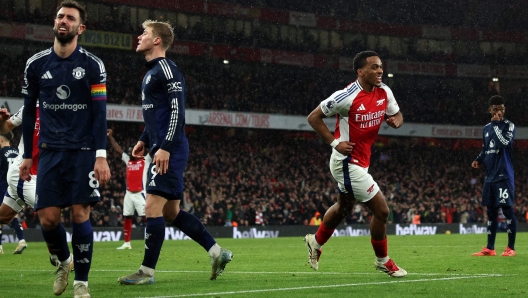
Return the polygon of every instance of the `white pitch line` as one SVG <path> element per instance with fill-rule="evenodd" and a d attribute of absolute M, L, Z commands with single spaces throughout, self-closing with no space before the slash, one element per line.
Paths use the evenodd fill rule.
<path fill-rule="evenodd" d="M 201 293 L 187 294 L 176 295 L 170 296 L 141 296 L 137 298 L 166 298 L 189 297 L 211 296 L 222 295 L 232 295 L 241 294 L 262 293 L 270 292 L 287 291 L 300 290 L 313 289 L 330 288 L 341 287 L 352 287 L 368 285 L 380 285 L 384 284 L 407 283 L 420 282 L 441 281 L 450 280 L 465 279 L 504 276 L 500 274 L 491 274 L 484 276 L 464 276 L 454 277 L 438 278 L 426 279 L 412 280 L 402 279 L 385 282 L 370 282 L 364 283 L 342 284 L 333 285 L 315 286 L 280 288 L 271 289 L 249 290 L 218 292 Z"/>

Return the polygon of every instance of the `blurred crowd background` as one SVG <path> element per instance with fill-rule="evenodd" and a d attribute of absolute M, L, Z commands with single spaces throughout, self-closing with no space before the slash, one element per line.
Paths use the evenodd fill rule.
<path fill-rule="evenodd" d="M 78 1 L 88 6 L 88 29 L 141 35 L 141 21 L 148 18 L 170 21 L 174 26 L 177 41 L 198 42 L 203 44 L 268 49 L 351 58 L 359 51 L 370 49 L 379 53 L 382 61 L 434 62 L 449 65 L 486 65 L 505 69 L 528 65 L 528 40 L 524 33 L 528 28 L 528 6 L 519 1 L 462 0 L 454 2 L 445 0 L 430 2 L 407 0 L 396 3 L 384 1 L 247 0 L 195 1 L 199 5 L 220 3 L 241 12 L 262 9 L 279 13 L 295 11 L 333 20 L 348 20 L 369 28 L 370 34 L 328 30 L 318 22 L 315 27 L 289 26 L 249 18 L 241 13 L 227 16 L 157 9 L 145 1 L 144 6 L 134 6 L 108 1 Z M 181 208 L 196 215 L 207 225 L 225 226 L 238 225 L 307 225 L 316 223 L 336 199 L 337 189 L 327 165 L 331 150 L 312 133 L 191 126 L 187 130 L 190 141 L 191 153 L 185 177 L 185 198 Z M 480 153 L 478 148 L 461 146 L 453 139 L 443 141 L 412 138 L 380 137 L 374 147 L 370 172 L 381 187 L 391 208 L 390 223 L 485 223 L 485 214 L 479 204 L 484 171 L 472 169 L 469 164 Z M 296 115 L 308 115 L 319 102 L 357 78 L 351 71 L 247 61 L 196 56 L 169 54 L 183 72 L 187 86 L 187 108 Z M 523 76 L 506 78 L 442 76 L 404 74 L 388 77 L 386 72 L 383 79 L 393 90 L 406 122 L 482 126 L 488 122 L 487 101 L 490 96 L 500 94 L 506 98 L 507 117 L 518 126 L 528 126 L 526 111 L 528 84 Z M 141 105 L 140 83 L 145 72 L 143 56 L 132 51 L 87 47 L 104 61 L 108 74 L 108 104 Z M 19 97 L 26 60 L 39 50 L 49 47 L 49 43 L 0 37 L 1 97 Z M 125 165 L 120 156 L 109 146 L 107 151 L 113 179 L 102 190 L 102 201 L 92 209 L 92 224 L 97 227 L 113 227 L 122 225 L 122 206 L 125 189 Z M 0 22 L 7 24 L 38 24 L 51 26 L 54 15 L 53 0 L 14 1 L 0 0 Z M 516 177 L 516 215 L 521 222 L 526 222 L 528 206 L 527 190 L 523 182 L 527 179 L 525 149 L 516 146 L 514 154 Z M 412 36 L 387 36 L 378 28 L 422 28 L 467 30 L 481 35 L 455 39 L 440 34 L 431 38 Z M 143 128 L 139 123 L 110 122 L 115 138 L 125 151 L 134 145 Z M 346 224 L 370 223 L 371 213 L 359 204 L 352 215 L 346 218 Z M 39 223 L 32 209 L 26 208 L 22 215 L 26 227 L 35 227 Z M 70 225 L 69 209 L 62 213 L 65 226 Z M 490 40 L 482 38 L 485 32 L 495 32 Z M 142 227 L 144 219 L 137 217 L 134 225 Z"/>

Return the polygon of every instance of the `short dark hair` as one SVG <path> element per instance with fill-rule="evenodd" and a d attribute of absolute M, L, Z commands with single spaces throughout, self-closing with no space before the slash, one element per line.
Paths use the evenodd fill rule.
<path fill-rule="evenodd" d="M 8 140 L 9 141 L 11 141 L 13 139 L 14 135 L 11 131 L 9 132 L 8 132 L 4 134 L 0 134 L 0 136 L 1 136 Z"/>
<path fill-rule="evenodd" d="M 489 106 L 498 105 L 503 105 L 505 102 L 505 100 L 502 96 L 498 95 L 493 95 L 489 100 Z"/>
<path fill-rule="evenodd" d="M 373 56 L 379 56 L 376 52 L 368 50 L 359 53 L 354 57 L 353 62 L 353 68 L 356 74 L 358 70 L 366 65 L 367 63 L 366 59 Z"/>
<path fill-rule="evenodd" d="M 81 24 L 85 24 L 87 20 L 87 14 L 84 6 L 83 6 L 77 2 L 72 0 L 64 0 L 57 8 L 56 13 L 58 13 L 58 12 L 62 7 L 73 8 L 77 9 L 79 12 L 80 18 L 81 18 L 80 22 Z"/>

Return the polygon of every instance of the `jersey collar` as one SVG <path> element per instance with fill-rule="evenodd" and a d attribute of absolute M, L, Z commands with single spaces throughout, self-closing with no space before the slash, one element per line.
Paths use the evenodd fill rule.
<path fill-rule="evenodd" d="M 76 48 L 71 55 L 65 58 L 60 57 L 54 52 L 53 47 L 51 47 L 52 57 L 56 60 L 67 60 L 74 61 L 77 57 L 79 55 L 80 49 L 81 48 L 78 44 Z"/>

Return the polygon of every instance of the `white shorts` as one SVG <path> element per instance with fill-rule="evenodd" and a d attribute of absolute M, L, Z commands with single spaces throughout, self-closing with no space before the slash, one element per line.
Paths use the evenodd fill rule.
<path fill-rule="evenodd" d="M 349 158 L 342 160 L 334 157 L 333 153 L 329 164 L 331 173 L 336 181 L 338 182 L 338 186 L 341 193 L 345 193 L 352 194 L 358 202 L 366 202 L 373 198 L 379 192 L 379 186 L 368 172 L 368 170 L 355 164 L 349 163 Z"/>
<path fill-rule="evenodd" d="M 123 215 L 124 216 L 133 216 L 135 211 L 137 212 L 138 216 L 145 216 L 145 207 L 146 203 L 145 198 L 145 194 L 143 191 L 137 192 L 132 192 L 127 190 L 124 198 Z"/>
<path fill-rule="evenodd" d="M 27 205 L 33 208 L 35 202 L 36 182 L 37 178 L 35 175 L 31 175 L 31 179 L 29 182 L 20 179 L 19 172 L 19 167 L 23 160 L 22 156 L 20 154 L 13 162 L 9 167 L 7 174 L 7 178 L 8 186 L 6 193 L 4 197 L 3 203 L 13 209 L 14 211 L 19 212 Z"/>

